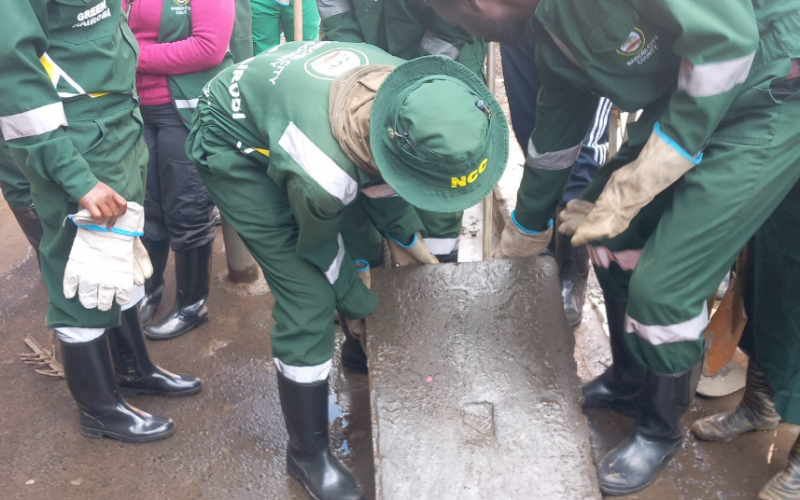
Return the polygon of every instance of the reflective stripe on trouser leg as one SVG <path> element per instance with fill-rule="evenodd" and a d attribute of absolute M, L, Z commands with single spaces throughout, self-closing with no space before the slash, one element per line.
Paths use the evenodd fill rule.
<path fill-rule="evenodd" d="M 432 254 L 438 257 L 446 257 L 457 253 L 458 249 L 458 241 L 462 225 L 463 212 L 451 213 L 443 213 L 431 212 L 417 209 L 417 213 L 425 228 L 426 232 L 425 242 Z"/>
<path fill-rule="evenodd" d="M 301 367 L 288 365 L 284 363 L 278 358 L 274 358 L 274 362 L 277 369 L 283 376 L 296 383 L 307 384 L 322 381 L 328 378 L 332 364 L 332 360 L 329 360 L 319 365 L 313 366 L 303 366 Z"/>
<path fill-rule="evenodd" d="M 72 343 L 83 343 L 91 341 L 100 337 L 107 330 L 103 328 L 90 328 L 68 327 L 63 327 L 61 328 L 56 328 L 58 338 L 63 342 Z"/>
<path fill-rule="evenodd" d="M 214 165 L 213 172 L 204 165 L 199 165 L 198 170 L 223 217 L 238 233 L 249 251 L 261 267 L 275 299 L 272 315 L 275 321 L 271 334 L 272 353 L 283 365 L 297 368 L 322 366 L 333 357 L 335 336 L 333 320 L 336 300 L 333 288 L 321 271 L 297 253 L 298 229 L 286 193 L 269 178 L 265 169 L 249 157 L 239 154 L 223 154 L 230 150 L 203 143 L 207 156 L 221 157 L 224 163 Z"/>

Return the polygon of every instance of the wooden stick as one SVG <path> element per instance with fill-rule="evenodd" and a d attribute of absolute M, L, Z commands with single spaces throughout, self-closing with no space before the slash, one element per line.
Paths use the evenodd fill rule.
<path fill-rule="evenodd" d="M 492 256 L 493 217 L 493 190 L 483 200 L 484 205 L 483 210 L 484 217 L 483 224 L 483 260 L 491 260 Z M 496 96 L 495 86 L 496 76 L 496 58 L 497 42 L 490 42 L 488 48 L 487 86 L 491 93 Z M 503 116 L 499 118 L 505 119 Z"/>

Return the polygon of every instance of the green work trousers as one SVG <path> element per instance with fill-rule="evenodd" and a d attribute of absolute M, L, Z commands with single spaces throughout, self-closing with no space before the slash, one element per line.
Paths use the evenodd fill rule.
<path fill-rule="evenodd" d="M 702 162 L 642 210 L 624 233 L 612 239 L 598 241 L 590 246 L 590 254 L 605 295 L 628 298 L 625 342 L 638 361 L 653 372 L 669 374 L 682 372 L 695 364 L 701 357 L 704 347 L 703 332 L 707 323 L 706 299 L 715 291 L 741 249 L 769 217 L 800 177 L 800 92 L 788 95 L 783 91 L 790 64 L 786 49 L 794 46 L 800 54 L 800 33 L 776 42 L 769 33 L 764 36 L 747 82 L 705 148 Z M 637 157 L 643 145 L 625 144 L 617 155 L 601 171 L 583 199 L 595 200 L 611 173 Z M 653 121 L 643 116 L 646 125 Z"/>
<path fill-rule="evenodd" d="M 11 208 L 22 208 L 31 206 L 33 203 L 31 195 L 31 191 L 30 184 L 26 177 L 22 174 L 11 156 L 11 154 L 1 135 L 0 136 L 0 189 L 6 201 Z"/>
<path fill-rule="evenodd" d="M 245 245 L 262 269 L 276 302 L 272 312 L 275 322 L 271 335 L 273 356 L 285 365 L 297 368 L 322 366 L 333 358 L 335 335 L 333 319 L 337 304 L 333 286 L 329 283 L 321 270 L 296 252 L 299 228 L 291 208 L 288 196 L 268 175 L 266 167 L 240 152 L 221 144 L 215 144 L 201 129 L 190 148 L 204 150 L 205 162 L 197 163 L 199 173 L 224 219 L 237 231 Z M 342 229 L 344 241 L 345 227 L 351 228 L 350 236 L 354 237 L 365 228 L 375 229 L 366 219 L 363 210 L 350 206 L 345 211 L 345 217 L 355 216 L 354 223 L 348 221 Z M 358 253 L 380 251 L 380 240 L 377 245 L 367 245 L 354 251 L 345 245 L 351 258 L 366 258 L 367 254 Z M 365 317 L 372 312 L 375 303 L 363 300 L 363 310 L 355 311 L 357 317 Z M 342 265 L 353 265 L 351 261 Z"/>
<path fill-rule="evenodd" d="M 143 139 L 143 126 L 137 103 L 131 95 L 110 94 L 96 99 L 85 98 L 64 105 L 69 124 L 67 131 L 75 147 L 88 163 L 92 172 L 100 181 L 108 185 L 127 200 L 143 204 L 148 151 Z M 63 293 L 64 272 L 76 233 L 76 225 L 65 221 L 67 215 L 78 212 L 77 200 L 71 200 L 66 192 L 51 179 L 41 177 L 21 165 L 21 169 L 30 181 L 32 198 L 43 227 L 43 236 L 40 247 L 41 269 L 49 297 L 47 324 L 51 327 L 109 328 L 118 326 L 120 321 L 120 309 L 116 302 L 109 312 L 83 308 L 77 296 L 67 300 Z"/>
<path fill-rule="evenodd" d="M 279 5 L 275 0 L 252 0 L 252 28 L 254 55 L 279 45 L 281 32 L 283 32 L 287 41 L 294 41 L 294 2 L 291 0 L 288 6 Z M 309 41 L 318 39 L 320 19 L 319 12 L 315 1 L 309 0 L 303 0 L 303 40 Z"/>
<path fill-rule="evenodd" d="M 753 287 L 746 295 L 749 299 L 747 331 L 752 334 L 751 342 L 755 343 L 755 354 L 759 366 L 767 376 L 775 392 L 774 401 L 778 412 L 785 421 L 796 425 L 800 425 L 800 373 L 797 369 L 800 362 L 800 183 L 796 183 L 783 201 L 756 234 L 752 248 L 751 260 L 753 273 L 749 285 Z"/>
<path fill-rule="evenodd" d="M 417 213 L 424 226 L 426 233 L 424 240 L 433 255 L 435 255 L 440 262 L 456 262 L 458 257 L 458 246 L 459 236 L 461 232 L 463 212 L 449 213 L 443 213 L 431 212 L 417 209 Z"/>

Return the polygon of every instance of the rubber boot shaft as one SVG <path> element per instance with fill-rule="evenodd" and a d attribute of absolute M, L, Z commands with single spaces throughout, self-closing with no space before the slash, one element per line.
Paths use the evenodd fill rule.
<path fill-rule="evenodd" d="M 34 205 L 11 209 L 20 227 L 31 246 L 39 256 L 39 248 L 43 235 L 43 228 Z"/>
<path fill-rule="evenodd" d="M 611 344 L 612 364 L 606 371 L 594 380 L 583 386 L 582 391 L 584 398 L 583 406 L 589 408 L 608 408 L 632 416 L 636 416 L 638 409 L 637 399 L 642 390 L 646 372 L 636 361 L 628 350 L 624 340 L 624 325 L 627 300 L 613 297 L 606 297 L 605 302 Z"/>
<path fill-rule="evenodd" d="M 702 363 L 702 358 L 690 369 L 678 375 L 663 375 L 648 371 L 645 378 L 644 387 L 639 399 L 640 409 L 633 433 L 618 446 L 606 454 L 601 460 L 598 466 L 598 474 L 600 489 L 604 494 L 614 496 L 627 495 L 643 489 L 652 483 L 664 467 L 680 448 L 683 442 L 682 419 L 688 410 L 700 378 Z"/>
<path fill-rule="evenodd" d="M 200 391 L 202 386 L 199 378 L 191 376 L 177 375 L 155 365 L 151 360 L 145 343 L 144 336 L 136 308 L 131 308 L 121 312 L 121 325 L 109 331 L 109 340 L 119 387 L 123 396 L 134 396 L 138 394 L 144 394 L 175 397 L 192 395 Z"/>
<path fill-rule="evenodd" d="M 175 304 L 169 314 L 157 322 L 147 326 L 144 331 L 148 337 L 155 340 L 162 340 L 174 338 L 184 334 L 208 321 L 208 311 L 206 307 L 206 303 L 210 287 L 211 269 L 212 243 L 207 245 L 183 252 L 175 252 L 176 278 L 176 297 Z"/>
<path fill-rule="evenodd" d="M 139 314 L 142 325 L 148 325 L 157 311 L 162 299 L 164 287 L 164 276 L 170 252 L 170 242 L 168 238 L 160 241 L 154 241 L 143 237 L 142 241 L 148 252 L 153 268 L 153 276 L 145 281 L 145 295 L 139 304 Z"/>
<path fill-rule="evenodd" d="M 797 438 L 789 454 L 788 462 L 785 468 L 778 474 L 769 481 L 759 493 L 758 500 L 800 500 L 800 437 Z"/>
<path fill-rule="evenodd" d="M 85 436 L 95 438 L 107 437 L 127 442 L 139 443 L 155 441 L 168 437 L 174 432 L 174 425 L 171 419 L 147 414 L 127 404 L 119 392 L 110 352 L 107 334 L 89 342 L 79 343 L 60 342 L 63 364 L 68 387 L 80 410 L 80 419 L 81 431 Z"/>
<path fill-rule="evenodd" d="M 559 266 L 562 298 L 564 305 L 564 309 L 568 324 L 573 329 L 580 324 L 585 300 L 590 265 L 589 260 L 589 254 L 587 246 L 573 247 L 570 241 L 571 237 L 556 232 L 556 259 Z"/>
<path fill-rule="evenodd" d="M 717 414 L 697 420 L 692 426 L 693 433 L 700 439 L 707 441 L 723 441 L 732 439 L 743 433 L 753 431 L 771 429 L 780 423 L 780 417 L 775 409 L 774 400 L 774 392 L 767 378 L 757 366 L 755 360 L 751 358 L 748 365 L 745 392 L 740 402 L 734 410 Z"/>
<path fill-rule="evenodd" d="M 328 428 L 328 402 L 329 388 L 328 379 L 312 384 L 300 384 L 292 381 L 278 372 L 278 385 L 281 404 L 289 437 L 289 443 L 287 449 L 287 466 L 289 473 L 303 484 L 313 498 L 320 500 L 365 500 L 366 498 L 352 475 L 330 451 Z"/>

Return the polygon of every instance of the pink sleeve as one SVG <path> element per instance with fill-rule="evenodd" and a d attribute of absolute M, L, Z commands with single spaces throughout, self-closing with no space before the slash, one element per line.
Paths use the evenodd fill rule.
<path fill-rule="evenodd" d="M 191 4 L 192 34 L 189 38 L 176 42 L 155 44 L 142 46 L 138 64 L 138 71 L 145 74 L 172 75 L 199 72 L 213 67 L 221 63 L 228 48 L 233 28 L 235 12 L 234 0 L 193 0 Z"/>

